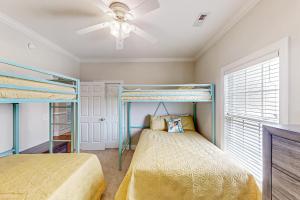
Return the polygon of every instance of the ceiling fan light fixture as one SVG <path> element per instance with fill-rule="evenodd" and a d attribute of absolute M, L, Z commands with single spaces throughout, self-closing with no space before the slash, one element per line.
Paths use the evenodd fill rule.
<path fill-rule="evenodd" d="M 130 20 L 130 21 L 135 19 L 136 18 L 134 14 L 130 11 L 127 13 L 126 12 L 125 19 L 126 20 Z"/>
<path fill-rule="evenodd" d="M 86 34 L 103 29 L 108 28 L 110 29 L 110 34 L 115 37 L 116 41 L 116 49 L 120 50 L 124 48 L 124 40 L 129 37 L 131 33 L 132 33 L 154 44 L 157 40 L 155 38 L 134 24 L 130 24 L 130 21 L 135 19 L 141 16 L 154 10 L 159 8 L 159 0 L 143 0 L 137 7 L 131 8 L 124 3 L 118 1 L 108 0 L 102 0 L 102 5 L 101 2 L 98 6 L 105 14 L 109 16 L 112 20 L 104 22 L 84 28 L 77 31 L 77 34 L 81 35 Z"/>
<path fill-rule="evenodd" d="M 110 10 L 104 13 L 110 17 L 115 18 L 115 13 L 112 11 Z"/>
<path fill-rule="evenodd" d="M 132 31 L 132 26 L 126 22 L 121 22 L 115 21 L 111 23 L 110 28 L 111 32 L 110 30 L 111 35 L 112 35 L 118 39 L 124 39 L 130 36 L 130 32 Z"/>

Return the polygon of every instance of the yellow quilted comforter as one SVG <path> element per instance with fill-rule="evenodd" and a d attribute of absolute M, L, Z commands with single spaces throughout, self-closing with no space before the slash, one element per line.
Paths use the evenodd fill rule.
<path fill-rule="evenodd" d="M 3 200 L 81 200 L 99 200 L 99 199 L 105 188 L 105 184 L 101 166 L 99 160 L 95 155 L 87 154 L 37 154 L 31 155 L 21 154 L 19 155 L 14 155 L 2 158 L 0 158 L 0 199 Z"/>
<path fill-rule="evenodd" d="M 133 157 L 131 165 L 115 197 L 115 200 L 196 200 L 257 200 L 261 199 L 261 193 L 253 176 L 233 162 L 231 158 L 200 135 L 195 132 L 187 132 L 183 134 L 171 134 L 159 131 L 144 130 L 142 134 Z"/>
<path fill-rule="evenodd" d="M 68 94 L 52 93 L 44 92 L 21 90 L 4 88 L 0 88 L 0 98 L 13 98 L 18 99 L 22 98 L 31 99 L 76 99 L 76 95 L 74 94 Z M 40 88 L 52 90 L 55 90 L 63 92 L 75 92 L 75 89 L 73 88 L 62 86 L 45 83 L 42 83 L 33 81 L 23 80 L 15 78 L 6 77 L 0 76 L 0 84 L 10 84 L 18 86 L 27 86 L 35 88 Z"/>

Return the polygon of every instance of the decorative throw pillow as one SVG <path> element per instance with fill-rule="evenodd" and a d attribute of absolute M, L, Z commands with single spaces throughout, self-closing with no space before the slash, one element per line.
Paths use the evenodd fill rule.
<path fill-rule="evenodd" d="M 183 133 L 184 131 L 182 126 L 181 119 L 179 118 L 175 118 L 177 119 L 171 119 L 167 120 L 168 128 L 168 132 L 171 133 Z"/>
<path fill-rule="evenodd" d="M 167 131 L 168 129 L 167 121 L 173 117 L 176 117 L 171 115 L 156 116 L 152 116 L 151 114 L 150 119 L 150 129 L 157 131 Z"/>
<path fill-rule="evenodd" d="M 184 131 L 195 131 L 195 128 L 194 121 L 193 117 L 189 115 L 190 116 L 179 116 L 177 117 L 181 119 L 181 120 Z"/>

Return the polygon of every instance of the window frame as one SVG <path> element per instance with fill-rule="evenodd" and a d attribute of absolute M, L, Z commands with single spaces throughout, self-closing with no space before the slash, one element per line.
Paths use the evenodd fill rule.
<path fill-rule="evenodd" d="M 225 131 L 224 125 L 225 119 L 224 110 L 225 106 L 224 97 L 225 93 L 224 92 L 224 79 L 225 75 L 231 72 L 243 69 L 248 67 L 257 62 L 261 58 L 267 55 L 277 51 L 279 53 L 280 65 L 279 73 L 280 79 L 280 91 L 279 95 L 280 101 L 279 103 L 280 107 L 279 111 L 280 115 L 279 123 L 284 124 L 288 124 L 289 120 L 289 108 L 288 104 L 289 100 L 289 37 L 286 37 L 264 48 L 249 55 L 232 63 L 221 68 L 221 116 L 220 124 L 221 126 L 221 140 L 220 145 L 222 150 L 226 150 L 225 147 Z"/>

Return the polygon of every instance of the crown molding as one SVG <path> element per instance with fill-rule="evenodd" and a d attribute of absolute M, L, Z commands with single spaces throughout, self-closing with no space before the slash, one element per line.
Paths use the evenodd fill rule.
<path fill-rule="evenodd" d="M 83 63 L 144 63 L 163 62 L 194 62 L 196 61 L 195 58 L 185 57 L 181 58 L 115 58 L 105 59 L 107 58 L 99 59 L 81 59 L 80 62 Z"/>
<path fill-rule="evenodd" d="M 224 37 L 226 33 L 230 30 L 251 10 L 262 0 L 252 0 L 240 9 L 231 19 L 228 23 L 224 26 L 210 39 L 209 39 L 201 49 L 198 54 L 195 55 L 195 60 L 199 59 L 203 54 L 217 42 L 222 38 Z"/>
<path fill-rule="evenodd" d="M 19 22 L 14 19 L 13 19 L 5 14 L 0 12 L 0 23 L 6 24 L 7 25 L 13 29 L 22 33 L 28 37 L 33 39 L 43 44 L 57 52 L 67 56 L 72 59 L 78 62 L 80 62 L 80 59 L 58 45 L 46 38 L 29 28 L 25 26 Z"/>
<path fill-rule="evenodd" d="M 7 25 L 12 28 L 41 43 L 62 54 L 67 56 L 76 61 L 82 63 L 127 63 L 131 62 L 135 63 L 168 62 L 195 62 L 200 57 L 210 48 L 217 42 L 231 29 L 252 9 L 262 0 L 253 0 L 241 8 L 239 12 L 231 18 L 227 24 L 220 29 L 221 30 L 205 43 L 205 44 L 200 50 L 198 54 L 193 57 L 173 58 L 111 58 L 89 59 L 80 59 L 58 45 L 46 38 L 15 20 L 8 16 L 0 12 L 0 22 Z"/>

